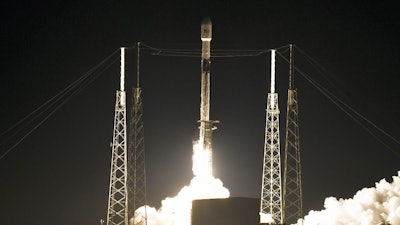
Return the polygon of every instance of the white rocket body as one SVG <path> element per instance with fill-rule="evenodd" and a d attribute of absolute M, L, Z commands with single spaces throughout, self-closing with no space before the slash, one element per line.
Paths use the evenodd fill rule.
<path fill-rule="evenodd" d="M 202 23 L 201 26 L 202 53 L 201 68 L 201 99 L 200 120 L 201 124 L 206 121 L 209 121 L 209 112 L 210 104 L 209 106 L 210 98 L 210 63 L 211 65 L 210 56 L 210 45 L 212 37 L 212 26 L 210 18 L 205 18 Z"/>
<path fill-rule="evenodd" d="M 209 121 L 210 103 L 210 63 L 211 65 L 210 56 L 210 46 L 212 38 L 212 24 L 210 18 L 206 18 L 202 21 L 201 28 L 202 51 L 201 68 L 201 93 L 200 116 L 199 139 L 197 145 L 194 150 L 193 161 L 193 169 L 194 175 L 200 176 L 201 175 L 212 175 L 212 131 L 215 129 L 212 124 L 218 121 Z"/>

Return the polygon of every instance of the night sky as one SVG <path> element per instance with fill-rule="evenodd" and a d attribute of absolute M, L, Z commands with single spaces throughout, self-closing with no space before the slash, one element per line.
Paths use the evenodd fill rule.
<path fill-rule="evenodd" d="M 133 46 L 137 40 L 156 48 L 201 49 L 200 24 L 205 15 L 213 21 L 213 38 L 211 44 L 213 50 L 250 49 L 271 49 L 293 43 L 323 66 L 328 72 L 321 73 L 311 66 L 300 53 L 296 53 L 296 66 L 394 137 L 400 139 L 400 110 L 400 44 L 400 20 L 397 6 L 391 1 L 359 1 L 338 3 L 334 1 L 308 1 L 304 3 L 263 1 L 234 3 L 227 1 L 202 1 L 181 3 L 166 1 L 92 1 L 55 1 L 34 1 L 2 2 L 0 6 L 1 30 L 0 132 L 4 131 L 55 95 L 121 46 Z M 119 88 L 119 65 L 117 61 L 96 80 L 69 101 L 0 161 L 0 224 L 98 224 L 101 218 L 106 219 L 115 97 L 115 90 Z M 400 146 L 372 130 L 390 149 L 374 138 L 300 76 L 296 74 L 295 85 L 298 89 L 300 134 L 304 212 L 322 209 L 325 196 L 348 198 L 364 187 L 370 187 L 384 177 L 390 181 L 400 168 Z M 187 58 L 155 56 L 143 50 L 140 67 L 143 93 L 148 200 L 150 205 L 159 207 L 162 199 L 175 194 L 192 179 L 191 163 L 192 142 L 197 136 L 200 99 L 200 58 Z M 212 58 L 211 77 L 211 119 L 221 121 L 213 135 L 214 176 L 222 180 L 233 196 L 260 198 L 265 121 L 266 95 L 269 88 L 270 55 L 264 54 L 257 57 L 237 58 Z M 288 75 L 288 64 L 277 57 L 277 90 L 279 94 L 281 114 L 281 141 L 284 137 Z M 127 84 L 132 87 L 135 73 L 134 51 L 127 51 Z M 5 142 L 7 136 L 1 136 L 0 155 L 21 137 Z"/>

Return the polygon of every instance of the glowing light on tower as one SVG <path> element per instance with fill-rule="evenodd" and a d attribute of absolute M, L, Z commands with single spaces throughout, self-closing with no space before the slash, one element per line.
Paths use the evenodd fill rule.
<path fill-rule="evenodd" d="M 275 54 L 276 56 L 275 50 L 271 50 L 271 80 L 270 89 L 270 93 L 275 93 Z M 274 104 L 274 101 L 270 102 L 273 104 Z M 270 105 L 273 107 L 274 107 L 274 105 Z"/>

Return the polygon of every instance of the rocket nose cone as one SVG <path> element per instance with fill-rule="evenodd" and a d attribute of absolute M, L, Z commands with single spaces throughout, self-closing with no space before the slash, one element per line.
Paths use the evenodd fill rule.
<path fill-rule="evenodd" d="M 208 25 L 212 25 L 211 19 L 209 17 L 205 17 L 202 21 L 201 25 L 203 26 L 206 25 L 207 26 Z"/>
<path fill-rule="evenodd" d="M 212 37 L 212 26 L 211 21 L 209 17 L 205 17 L 207 18 L 204 18 L 201 24 L 201 40 L 204 41 L 211 41 Z"/>

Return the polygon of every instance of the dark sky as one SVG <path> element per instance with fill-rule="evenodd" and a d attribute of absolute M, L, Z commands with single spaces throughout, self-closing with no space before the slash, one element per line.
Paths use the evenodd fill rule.
<path fill-rule="evenodd" d="M 209 16 L 213 23 L 212 49 L 270 49 L 293 43 L 317 60 L 330 73 L 319 73 L 307 63 L 301 54 L 296 54 L 297 66 L 394 137 L 399 139 L 400 91 L 398 83 L 400 74 L 400 20 L 397 7 L 392 1 L 366 2 L 308 1 L 304 3 L 263 1 L 234 3 L 227 1 L 198 2 L 142 1 L 76 1 L 55 1 L 22 1 L 1 3 L 1 71 L 0 132 L 4 131 L 63 89 L 121 46 L 132 46 L 137 41 L 159 48 L 200 49 L 200 24 L 203 17 Z M 119 66 L 116 62 L 102 76 L 68 102 L 4 158 L 0 160 L 0 224 L 98 224 L 101 218 L 106 218 L 111 153 L 109 147 L 112 137 L 115 97 L 115 92 L 119 84 Z M 305 211 L 322 208 L 325 197 L 332 196 L 347 198 L 363 187 L 370 187 L 383 178 L 390 179 L 400 168 L 400 147 L 375 132 L 389 146 L 390 150 L 375 139 L 301 77 L 297 75 L 295 83 L 299 94 L 300 128 L 304 205 Z M 159 207 L 161 200 L 168 196 L 174 196 L 192 177 L 191 165 L 192 141 L 196 134 L 200 100 L 200 59 L 152 56 L 144 51 L 141 60 L 141 84 L 143 91 L 148 198 L 150 205 Z M 211 119 L 221 120 L 214 134 L 214 175 L 222 180 L 233 196 L 258 198 L 260 194 L 265 120 L 266 96 L 269 84 L 269 55 L 265 54 L 260 57 L 212 59 Z M 281 119 L 281 140 L 284 136 L 286 91 L 288 80 L 288 66 L 281 60 L 277 65 L 277 89 L 280 95 Z M 134 51 L 128 52 L 127 72 L 129 86 L 134 75 Z M 0 155 L 10 147 L 10 143 L 0 145 Z"/>

